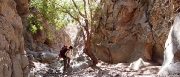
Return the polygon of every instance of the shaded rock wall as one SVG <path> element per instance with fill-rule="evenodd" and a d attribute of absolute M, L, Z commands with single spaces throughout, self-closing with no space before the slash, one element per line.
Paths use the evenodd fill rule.
<path fill-rule="evenodd" d="M 71 44 L 71 40 L 69 36 L 66 32 L 66 28 L 64 27 L 62 27 L 62 28 L 58 30 L 56 29 L 56 25 L 54 24 L 49 24 L 49 21 L 41 15 L 41 14 L 38 10 L 37 8 L 30 8 L 30 14 L 32 14 L 36 16 L 38 16 L 27 20 L 25 18 L 23 21 L 23 25 L 25 26 L 23 31 L 23 35 L 25 39 L 25 50 L 27 51 L 32 50 L 30 51 L 40 52 L 45 50 L 48 51 L 52 52 L 59 53 L 60 49 L 65 45 L 69 45 Z M 29 25 L 30 25 L 29 21 L 33 21 L 35 20 L 39 20 L 40 24 L 43 29 L 39 28 L 41 27 L 35 24 L 33 25 L 36 25 L 37 31 L 35 32 L 34 33 L 28 30 L 29 29 Z"/>
<path fill-rule="evenodd" d="M 27 57 L 23 54 L 25 54 L 24 49 L 24 39 L 22 33 L 23 26 L 22 24 L 21 17 L 19 16 L 28 14 L 28 6 L 27 4 L 28 0 L 24 0 L 22 1 L 16 2 L 13 0 L 1 0 L 0 3 L 0 77 L 27 77 L 29 70 L 28 65 L 29 63 Z M 26 3 L 20 8 L 16 8 L 16 5 L 21 5 L 21 2 Z M 24 12 L 23 14 L 19 13 L 18 15 L 18 11 L 16 9 L 20 10 Z M 24 11 L 25 10 L 27 11 Z"/>
<path fill-rule="evenodd" d="M 154 6 L 151 9 L 149 8 L 151 11 L 150 11 L 148 16 L 149 18 L 149 22 L 152 26 L 153 40 L 154 38 L 155 44 L 153 46 L 153 50 L 152 48 L 153 53 L 152 57 L 154 61 L 161 63 L 162 63 L 164 50 L 165 46 L 164 48 L 165 42 L 166 40 L 171 26 L 172 26 L 175 16 L 177 13 L 178 12 L 177 9 L 179 6 L 180 5 L 178 1 L 177 3 L 176 0 L 155 0 L 154 3 L 150 4 L 150 5 Z"/>
<path fill-rule="evenodd" d="M 176 11 L 178 6 L 177 2 L 172 2 L 175 0 L 122 0 L 102 0 L 98 9 L 95 16 L 95 20 L 99 20 L 93 28 L 94 32 L 94 35 L 92 39 L 92 47 L 93 51 L 99 59 L 103 60 L 103 61 L 111 63 L 126 62 L 131 62 L 137 60 L 138 58 L 142 58 L 147 61 L 155 61 L 159 63 L 163 63 L 163 55 L 165 40 L 167 39 L 167 35 L 174 19 L 175 11 L 175 9 Z"/>
<path fill-rule="evenodd" d="M 38 33 L 34 34 L 31 33 L 26 31 L 25 29 L 24 31 L 24 35 L 23 33 L 25 40 L 25 49 L 26 51 L 31 50 L 31 51 L 40 52 L 45 50 L 51 52 L 59 54 L 59 52 L 62 46 L 63 47 L 65 45 L 66 45 L 70 46 L 71 44 L 71 40 L 69 36 L 65 31 L 64 29 L 66 28 L 59 29 L 61 30 L 56 30 L 54 26 L 46 24 L 46 27 L 45 25 L 41 25 L 45 28 L 46 28 L 48 29 L 46 30 L 44 29 L 39 31 Z M 50 36 L 51 40 L 49 40 L 49 36 L 47 36 L 48 32 L 50 32 Z M 50 28 L 47 28 L 48 26 Z"/>

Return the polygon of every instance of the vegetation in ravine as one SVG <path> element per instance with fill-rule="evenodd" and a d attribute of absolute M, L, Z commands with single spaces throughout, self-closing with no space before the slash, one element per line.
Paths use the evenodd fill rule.
<path fill-rule="evenodd" d="M 60 29 L 63 25 L 64 26 L 68 25 L 68 23 L 72 23 L 80 26 L 80 27 L 83 31 L 82 30 L 83 34 L 85 48 L 84 46 L 84 51 L 93 61 L 95 65 L 97 63 L 97 59 L 96 58 L 92 53 L 90 48 L 91 44 L 90 42 L 92 34 L 92 29 L 91 31 L 92 26 L 94 23 L 93 19 L 95 11 L 98 5 L 98 2 L 101 0 L 31 0 L 30 4 L 31 12 L 31 13 L 28 18 L 29 25 L 27 28 L 27 30 L 33 33 L 36 33 L 37 29 L 44 29 L 42 25 L 41 26 L 43 20 L 47 20 L 50 26 L 51 25 L 55 25 L 56 27 L 56 29 Z"/>

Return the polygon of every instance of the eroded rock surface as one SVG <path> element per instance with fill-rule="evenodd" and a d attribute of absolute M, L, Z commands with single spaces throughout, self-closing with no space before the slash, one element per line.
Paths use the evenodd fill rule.
<path fill-rule="evenodd" d="M 180 37 L 179 39 L 180 35 L 180 14 L 178 14 L 175 19 L 172 27 L 171 28 L 171 29 L 169 33 L 168 38 L 166 41 L 164 55 L 164 59 L 163 66 L 159 73 L 157 74 L 165 76 L 171 76 L 180 75 Z"/>
<path fill-rule="evenodd" d="M 100 21 L 96 22 L 93 22 L 97 25 L 93 27 L 94 31 L 94 35 L 92 41 L 92 48 L 95 55 L 100 59 L 106 62 L 110 63 L 127 62 L 131 62 L 135 61 L 139 58 L 143 58 L 143 60 L 148 61 L 153 61 L 157 62 L 161 64 L 163 61 L 163 55 L 165 40 L 167 39 L 167 35 L 175 16 L 174 10 L 177 9 L 178 5 L 180 5 L 176 2 L 172 2 L 175 0 L 165 0 L 167 1 L 161 0 L 110 0 L 104 0 L 106 1 L 101 1 L 100 5 L 103 7 L 99 7 L 96 13 L 96 18 L 94 18 Z"/>
<path fill-rule="evenodd" d="M 23 26 L 22 23 L 21 18 L 17 12 L 16 3 L 17 5 L 19 4 L 17 1 L 17 3 L 13 0 L 1 0 L 0 3 L 0 77 L 27 77 L 29 70 L 28 65 L 29 63 L 24 51 L 24 39 L 22 33 Z M 24 0 L 20 2 L 26 2 L 29 0 Z M 25 9 L 22 7 L 21 8 L 17 10 L 20 10 Z M 22 5 L 27 7 L 29 6 L 27 5 Z M 29 9 L 27 8 L 25 8 L 27 10 Z M 27 14 L 29 13 L 25 13 L 23 14 Z M 27 2 L 26 4 L 28 4 Z"/>

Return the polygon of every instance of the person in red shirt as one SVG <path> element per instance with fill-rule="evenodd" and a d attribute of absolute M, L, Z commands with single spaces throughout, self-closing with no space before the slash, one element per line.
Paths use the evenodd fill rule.
<path fill-rule="evenodd" d="M 66 46 L 65 46 L 61 49 L 60 53 L 60 57 L 63 58 L 64 66 L 63 72 L 67 72 L 68 70 L 67 69 L 70 65 L 69 66 L 70 61 L 70 57 L 67 56 L 67 54 L 74 48 L 71 46 L 69 46 L 69 48 Z"/>

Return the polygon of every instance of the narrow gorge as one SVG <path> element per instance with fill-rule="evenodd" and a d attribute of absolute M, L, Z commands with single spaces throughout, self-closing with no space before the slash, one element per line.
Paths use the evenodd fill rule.
<path fill-rule="evenodd" d="M 170 75 L 180 75 L 179 58 L 180 53 L 179 52 L 180 37 L 179 36 L 180 32 L 179 28 L 180 24 L 180 1 L 178 0 L 93 0 L 98 4 L 96 8 L 93 13 L 91 22 L 90 27 L 81 28 L 85 26 L 78 26 L 86 24 L 86 20 L 88 17 L 84 20 L 79 20 L 82 24 L 74 25 L 73 22 L 66 22 L 70 24 L 63 26 L 59 29 L 57 29 L 57 25 L 55 22 L 51 23 L 41 15 L 38 15 L 41 10 L 35 7 L 30 7 L 30 2 L 35 0 L 0 0 L 0 77 L 36 77 L 33 71 L 37 65 L 39 68 L 38 63 L 47 65 L 52 68 L 45 69 L 51 72 L 56 69 L 57 76 L 81 76 L 79 77 L 90 75 L 94 76 L 108 76 L 121 77 L 123 73 L 119 71 L 125 71 L 121 69 L 121 67 L 126 68 L 126 71 L 132 72 L 126 75 L 133 76 L 135 75 L 130 75 L 138 71 L 132 71 L 136 69 L 136 68 L 130 69 L 130 67 L 133 67 L 133 63 L 137 62 L 141 62 L 143 68 L 150 66 L 158 67 L 150 70 L 153 75 L 161 75 L 165 76 Z M 62 74 L 59 69 L 62 69 L 62 60 L 57 57 L 61 48 L 63 45 L 73 46 L 74 48 L 71 54 L 72 58 L 71 64 L 72 66 L 71 70 L 76 71 L 75 73 Z M 88 33 L 89 32 L 85 33 L 85 30 L 91 32 L 90 34 L 89 47 L 91 51 L 95 56 L 98 60 L 97 67 L 104 70 L 99 70 L 98 74 L 96 69 L 89 69 L 93 61 L 85 54 L 82 53 L 85 52 L 85 45 L 87 41 L 83 41 L 88 38 Z M 29 20 L 38 20 L 41 25 L 37 27 L 36 33 L 29 32 L 28 30 L 30 22 L 27 19 L 33 14 L 38 16 L 34 19 Z M 112 71 L 110 75 L 105 70 L 111 70 L 115 71 L 120 74 L 113 75 Z M 83 70 L 91 74 L 82 74 Z M 62 12 L 66 11 L 68 14 L 68 10 L 62 10 Z M 114 70 L 116 66 L 119 70 Z M 139 65 L 138 69 L 142 70 Z M 51 1 L 47 0 L 47 3 Z M 79 13 L 79 10 L 75 11 Z M 109 67 L 115 67 L 112 69 Z M 151 70 L 157 70 L 154 72 Z M 77 20 L 81 18 L 76 18 Z M 43 9 L 46 11 L 47 9 Z M 79 67 L 81 67 L 81 71 Z M 106 73 L 105 75 L 102 73 Z M 86 36 L 83 35 L 87 34 Z M 128 67 L 124 66 L 127 65 Z"/>

